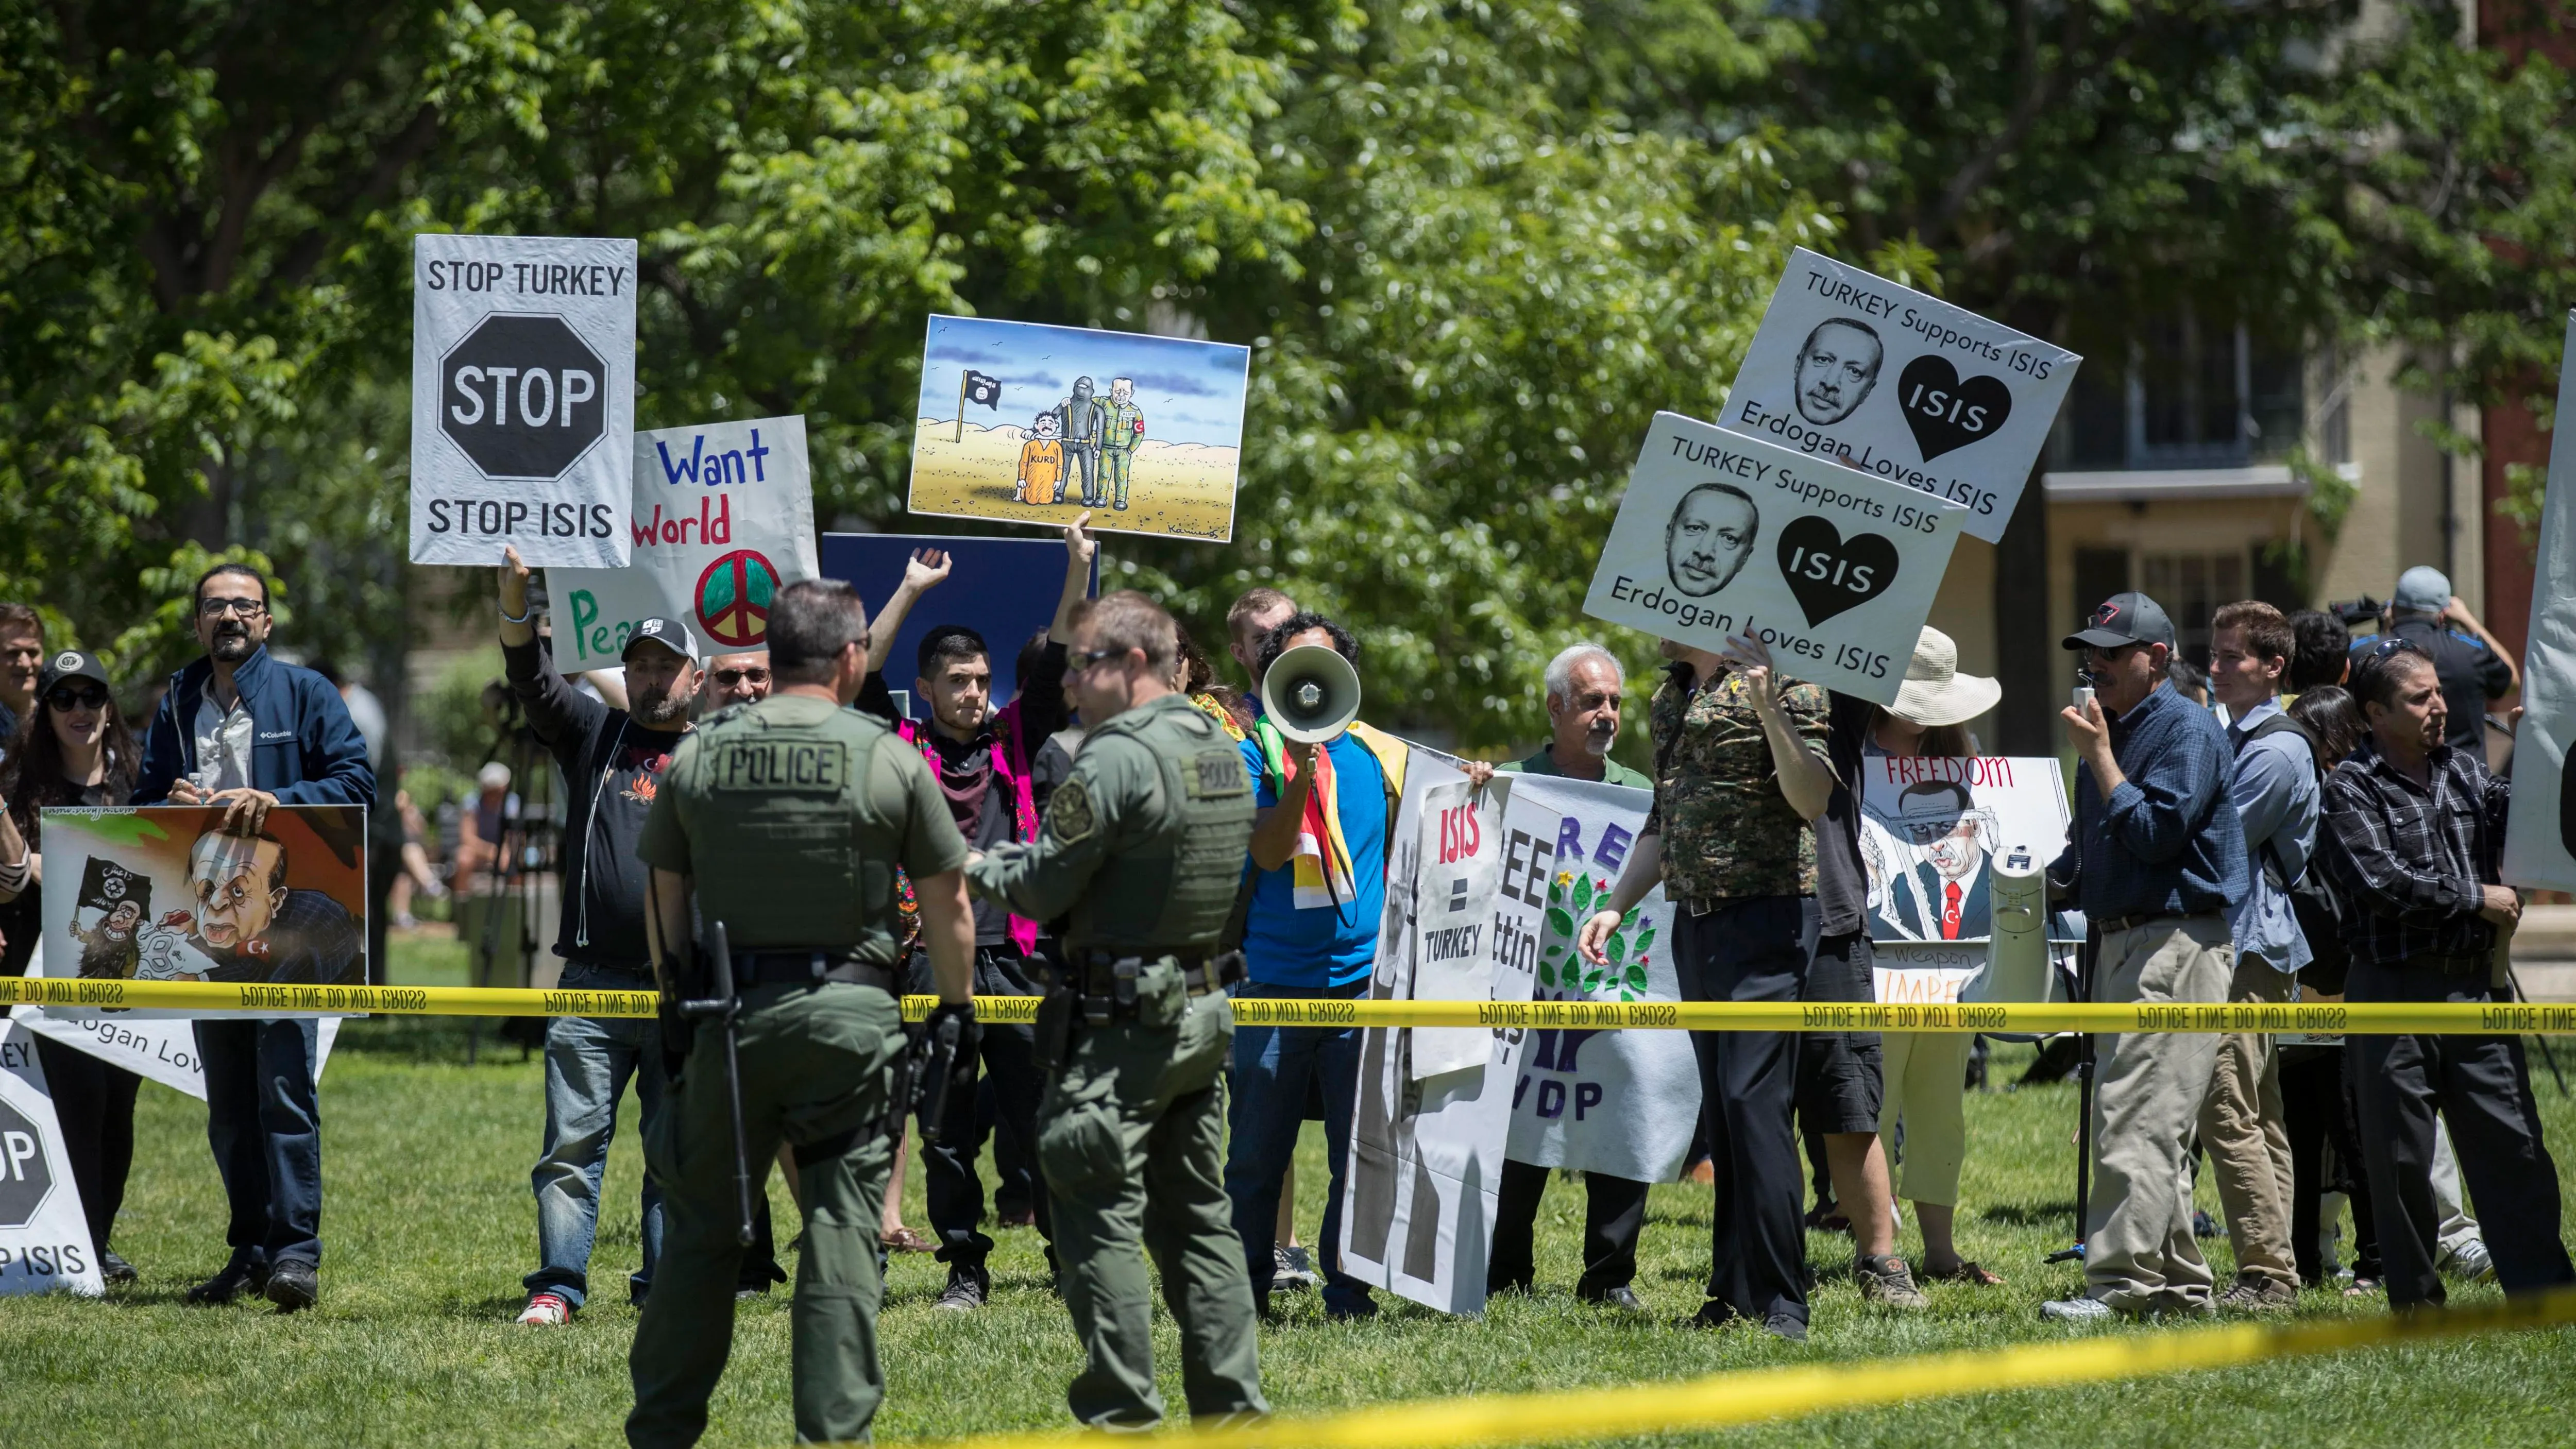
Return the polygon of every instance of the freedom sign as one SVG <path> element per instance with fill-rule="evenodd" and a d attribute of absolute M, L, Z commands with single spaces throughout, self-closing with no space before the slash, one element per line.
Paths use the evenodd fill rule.
<path fill-rule="evenodd" d="M 1676 413 L 1656 414 L 1586 597 L 1586 614 L 1712 651 L 1722 650 L 1730 633 L 1760 639 L 1783 673 L 1884 705 L 1893 700 L 1969 510 L 1831 460 L 1722 430 Z"/>
<path fill-rule="evenodd" d="M 631 240 L 422 234 L 415 239 L 411 562 L 489 566 L 512 544 L 530 566 L 620 567 L 630 553 L 623 515 L 628 500 L 633 424 L 637 244 Z"/>
<path fill-rule="evenodd" d="M 1795 252 L 1732 386 L 1719 423 L 1730 431 L 1760 437 L 1807 454 L 1832 453 L 1873 474 L 1967 507 L 1966 532 L 1991 543 L 2000 540 L 2082 360 L 2078 355 L 1982 316 L 1801 248 Z"/>
<path fill-rule="evenodd" d="M 630 513 L 620 523 L 632 542 L 631 565 L 623 569 L 554 568 L 547 575 L 559 665 L 571 671 L 616 667 L 634 627 L 649 616 L 681 620 L 696 637 L 702 655 L 766 649 L 766 621 L 774 593 L 786 584 L 819 576 L 804 422 L 799 415 L 648 431 L 634 436 Z"/>

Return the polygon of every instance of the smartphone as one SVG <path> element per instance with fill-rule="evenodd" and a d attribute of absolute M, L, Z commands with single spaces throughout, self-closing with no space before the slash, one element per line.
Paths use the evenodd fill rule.
<path fill-rule="evenodd" d="M 2072 707 L 2081 714 L 2095 699 L 2095 688 L 2088 684 L 2077 684 L 2072 691 Z"/>

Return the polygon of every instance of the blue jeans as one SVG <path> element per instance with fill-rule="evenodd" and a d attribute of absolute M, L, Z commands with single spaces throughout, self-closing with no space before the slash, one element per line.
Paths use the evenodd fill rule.
<path fill-rule="evenodd" d="M 1292 1163 L 1312 1082 L 1320 1081 L 1324 1103 L 1330 1177 L 1318 1248 L 1326 1279 L 1323 1297 L 1328 1310 L 1349 1311 L 1369 1304 L 1370 1288 L 1341 1271 L 1341 1220 L 1360 1065 L 1361 1033 L 1357 1028 L 1276 1027 L 1236 1025 L 1233 1043 L 1233 1077 L 1225 1183 L 1256 1297 L 1265 1301 L 1275 1274 L 1276 1221 L 1284 1175 Z M 1298 988 L 1249 983 L 1235 993 L 1238 998 L 1349 998 L 1366 992 L 1366 978 L 1341 988 Z"/>
<path fill-rule="evenodd" d="M 316 1019 L 232 1019 L 200 1020 L 193 1024 L 208 1101 L 208 1137 L 230 1207 L 227 1237 L 233 1262 L 269 1266 L 293 1258 L 318 1267 L 321 1251 L 319 1228 L 322 1194 L 318 1103 L 314 1069 L 319 1027 Z"/>
<path fill-rule="evenodd" d="M 523 1280 L 528 1293 L 555 1292 L 576 1308 L 584 1304 L 604 1169 L 614 1132 L 617 1104 L 631 1077 L 640 1108 L 639 1130 L 650 1137 L 668 1086 L 657 1019 L 558 1017 L 548 1023 L 545 1052 L 547 1117 L 543 1152 L 531 1176 L 538 1209 L 540 1268 Z M 641 1184 L 642 1265 L 629 1281 L 630 1297 L 640 1304 L 648 1289 L 664 1238 L 661 1189 L 648 1171 Z M 572 962 L 560 981 L 563 990 L 650 990 L 650 977 L 627 971 Z"/>

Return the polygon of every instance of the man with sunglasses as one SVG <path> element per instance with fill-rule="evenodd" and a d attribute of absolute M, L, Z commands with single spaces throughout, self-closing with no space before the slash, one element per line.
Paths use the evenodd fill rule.
<path fill-rule="evenodd" d="M 375 805 L 376 785 L 362 738 L 336 689 L 319 673 L 271 659 L 264 647 L 273 625 L 266 579 L 243 564 L 218 564 L 199 577 L 193 592 L 195 633 L 207 653 L 175 674 L 150 726 L 133 804 L 221 805 L 223 830 L 256 836 L 274 805 Z M 191 1303 L 222 1303 L 255 1291 L 289 1312 L 311 1305 L 318 1294 L 321 1197 L 319 1118 L 314 1078 L 318 1023 L 313 1019 L 258 1020 L 227 1016 L 194 1024 L 209 1109 L 208 1137 L 228 1196 L 230 1257 L 222 1272 L 187 1293 Z"/>
<path fill-rule="evenodd" d="M 711 714 L 718 710 L 757 702 L 767 697 L 771 689 L 770 659 L 766 649 L 716 655 L 710 660 L 707 671 L 707 685 L 700 699 L 701 714 Z"/>
<path fill-rule="evenodd" d="M 2091 921 L 2092 999 L 2119 1002 L 2218 1003 L 2227 999 L 2236 954 L 2226 910 L 2250 890 L 2244 833 L 2230 790 L 2233 754 L 2213 715 L 2180 695 L 2167 681 L 2175 634 L 2166 612 L 2148 595 L 2114 594 L 2063 645 L 2082 654 L 2094 697 L 2061 713 L 2079 759 L 2073 839 L 2048 871 L 2053 894 L 2077 903 Z M 2086 1287 L 2081 1296 L 2042 1305 L 2049 1318 L 2074 1321 L 2164 1313 L 2207 1314 L 2213 1310 L 2213 1275 L 2194 1242 L 2188 1153 L 2215 1067 L 2219 1038 L 2208 1033 L 2131 1033 L 2100 1038 L 2093 1115 L 2093 1184 L 2084 1231 Z"/>
<path fill-rule="evenodd" d="M 696 638 L 677 620 L 653 617 L 638 622 L 623 645 L 627 706 L 619 709 L 581 692 L 563 677 L 536 633 L 528 570 L 512 547 L 498 577 L 499 634 L 507 677 L 535 737 L 549 749 L 568 783 L 559 867 L 564 885 L 555 954 L 566 960 L 559 983 L 563 990 L 641 991 L 654 989 L 646 931 L 646 872 L 637 849 L 672 754 L 688 732 L 701 681 Z M 538 1209 L 539 1268 L 522 1281 L 530 1296 L 517 1322 L 534 1327 L 564 1326 L 585 1303 L 602 1184 L 618 1103 L 631 1079 L 639 1105 L 638 1131 L 649 1137 L 660 1122 L 668 1081 L 660 1025 L 652 1019 L 555 1017 L 545 1031 L 547 1126 L 532 1182 Z M 628 1281 L 630 1300 L 640 1305 L 650 1288 L 664 1238 L 661 1187 L 648 1176 L 641 1188 L 641 1262 Z M 762 1292 L 785 1277 L 766 1252 L 745 1254 L 740 1288 Z"/>

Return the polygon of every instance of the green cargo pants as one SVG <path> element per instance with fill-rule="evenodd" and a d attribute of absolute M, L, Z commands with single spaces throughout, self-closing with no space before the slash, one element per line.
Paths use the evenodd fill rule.
<path fill-rule="evenodd" d="M 1103 477 L 1100 491 L 1108 497 L 1114 510 L 1127 509 L 1134 449 L 1104 445 L 1101 454 L 1101 466 Z"/>
<path fill-rule="evenodd" d="M 888 993 L 850 983 L 760 986 L 745 991 L 737 1030 L 747 1159 L 762 1180 L 782 1141 L 796 1146 L 805 1225 L 791 1318 L 795 1426 L 802 1441 L 851 1441 L 865 1438 L 884 1391 L 874 1329 L 882 1292 L 877 1258 L 879 1214 L 892 1156 L 880 1131 L 904 1041 L 898 1004 Z M 629 1361 L 637 1401 L 625 1427 L 634 1446 L 691 1446 L 705 1430 L 708 1403 L 730 1352 L 739 1254 L 733 1148 L 720 1031 L 702 1025 L 657 1127 L 644 1143 L 648 1166 L 664 1192 L 665 1238 L 656 1275 L 637 1327 Z"/>
<path fill-rule="evenodd" d="M 1157 1028 L 1128 1022 L 1077 1031 L 1067 1063 L 1050 1083 L 1039 1110 L 1038 1158 L 1052 1196 L 1064 1294 L 1088 1361 L 1067 1395 L 1073 1414 L 1086 1425 L 1144 1428 L 1165 1417 L 1151 1357 L 1151 1282 L 1139 1241 L 1161 1274 L 1164 1299 L 1181 1332 L 1185 1394 L 1194 1420 L 1269 1412 L 1259 1386 L 1255 1310 L 1222 1179 L 1226 1067 L 1231 1051 L 1230 1002 L 1214 994 L 1191 1001 L 1176 1024 Z"/>

